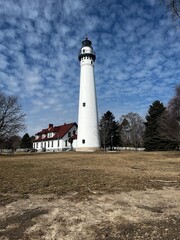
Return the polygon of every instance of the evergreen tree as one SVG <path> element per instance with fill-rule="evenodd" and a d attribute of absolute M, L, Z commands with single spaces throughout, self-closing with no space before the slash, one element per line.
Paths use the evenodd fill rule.
<path fill-rule="evenodd" d="M 31 139 L 28 133 L 26 133 L 23 137 L 21 141 L 21 146 L 20 144 L 21 148 L 32 148 L 32 146 L 33 144 Z"/>
<path fill-rule="evenodd" d="M 115 121 L 115 118 L 111 111 L 107 111 L 102 117 L 99 124 L 100 131 L 101 145 L 105 150 L 107 148 L 105 147 L 110 147 L 111 149 L 116 146 L 121 146 L 121 141 L 119 129 L 119 125 L 117 121 Z"/>
<path fill-rule="evenodd" d="M 169 120 L 168 115 L 164 106 L 161 102 L 157 100 L 158 101 L 153 102 L 149 109 L 148 114 L 146 117 L 147 122 L 145 122 L 145 123 L 144 146 L 146 150 L 150 151 L 159 150 L 169 150 L 174 149 L 176 148 L 176 144 L 174 140 L 171 136 L 170 134 L 170 130 L 168 126 L 168 122 Z"/>

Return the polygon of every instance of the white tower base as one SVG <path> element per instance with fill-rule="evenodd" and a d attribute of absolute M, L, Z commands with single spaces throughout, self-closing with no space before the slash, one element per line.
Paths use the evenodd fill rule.
<path fill-rule="evenodd" d="M 99 147 L 95 148 L 89 147 L 90 148 L 86 147 L 81 147 L 83 148 L 78 147 L 77 149 L 76 147 L 76 151 L 83 152 L 93 152 L 101 150 L 100 149 Z"/>

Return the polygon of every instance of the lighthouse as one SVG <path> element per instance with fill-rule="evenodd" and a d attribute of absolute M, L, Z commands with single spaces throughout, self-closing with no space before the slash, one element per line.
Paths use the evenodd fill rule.
<path fill-rule="evenodd" d="M 82 41 L 82 46 L 80 50 L 79 56 L 80 66 L 80 81 L 79 104 L 78 123 L 78 127 L 77 146 L 76 151 L 95 151 L 100 149 L 100 139 L 99 135 L 98 116 L 96 90 L 94 72 L 94 64 L 96 57 L 95 53 L 92 47 L 92 42 L 87 38 Z"/>

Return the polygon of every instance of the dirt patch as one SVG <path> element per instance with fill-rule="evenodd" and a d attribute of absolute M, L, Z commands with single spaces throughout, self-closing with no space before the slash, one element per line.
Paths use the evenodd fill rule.
<path fill-rule="evenodd" d="M 55 240 L 80 240 L 87 239 L 91 240 L 100 239 L 173 239 L 179 239 L 180 230 L 179 226 L 180 218 L 180 191 L 175 188 L 166 188 L 162 190 L 147 189 L 146 191 L 133 191 L 125 193 L 115 194 L 94 194 L 81 201 L 76 201 L 77 192 L 59 197 L 55 195 L 29 195 L 29 199 L 21 199 L 8 205 L 0 207 L 0 218 L 2 219 L 0 223 L 0 239 L 18 239 Z"/>
<path fill-rule="evenodd" d="M 180 224 L 180 219 L 175 217 L 170 217 L 166 220 L 156 221 L 151 221 L 140 223 L 131 223 L 115 224 L 107 223 L 101 224 L 98 229 L 96 225 L 95 228 L 95 235 L 94 239 L 97 240 L 101 239 L 116 240 L 140 239 L 150 240 L 151 239 L 155 240 L 153 239 L 160 240 L 158 239 L 169 240 L 178 240 L 180 235 L 179 236 L 180 233 L 178 227 Z"/>

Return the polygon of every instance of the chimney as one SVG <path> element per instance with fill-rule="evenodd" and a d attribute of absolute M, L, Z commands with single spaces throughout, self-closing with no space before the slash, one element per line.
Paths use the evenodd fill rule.
<path fill-rule="evenodd" d="M 53 127 L 53 124 L 49 124 L 48 130 L 49 129 Z"/>

